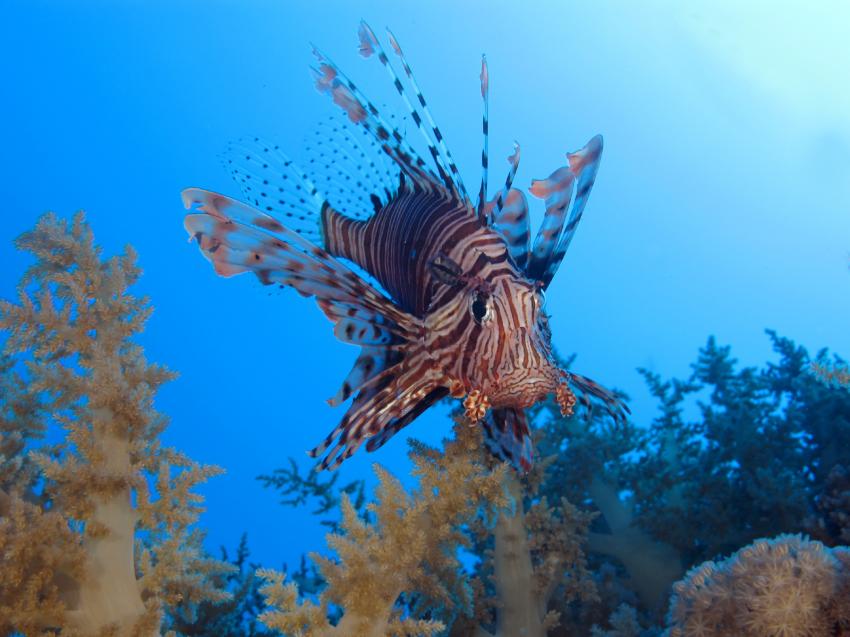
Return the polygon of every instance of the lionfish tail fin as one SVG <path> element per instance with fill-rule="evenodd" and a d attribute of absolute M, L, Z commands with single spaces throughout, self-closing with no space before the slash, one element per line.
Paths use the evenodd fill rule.
<path fill-rule="evenodd" d="M 532 181 L 531 194 L 545 201 L 545 216 L 534 242 L 526 270 L 527 275 L 542 282 L 544 288 L 548 286 L 563 259 L 581 218 L 596 177 L 603 146 L 602 137 L 598 135 L 590 140 L 584 148 L 567 155 L 568 165 L 558 169 L 545 179 Z"/>
<path fill-rule="evenodd" d="M 533 462 L 533 446 L 527 416 L 524 409 L 518 408 L 491 409 L 483 421 L 485 443 L 493 455 L 512 464 L 519 472 L 526 473 L 531 470 Z"/>

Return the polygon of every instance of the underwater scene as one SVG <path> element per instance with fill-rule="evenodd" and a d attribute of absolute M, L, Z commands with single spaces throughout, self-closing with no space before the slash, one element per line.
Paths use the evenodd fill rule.
<path fill-rule="evenodd" d="M 3 68 L 0 269 L 0 637 L 824 637 L 850 635 L 850 107 L 850 9 L 845 3 L 612 1 L 456 2 L 6 0 L 0 21 Z"/>

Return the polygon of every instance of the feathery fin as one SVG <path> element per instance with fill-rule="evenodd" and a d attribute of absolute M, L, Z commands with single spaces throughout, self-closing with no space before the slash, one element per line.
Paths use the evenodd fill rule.
<path fill-rule="evenodd" d="M 540 281 L 545 289 L 549 285 L 563 258 L 580 220 L 597 172 L 602 150 L 602 138 L 597 134 L 582 149 L 567 155 L 568 165 L 553 172 L 546 180 L 533 180 L 530 191 L 534 196 L 545 200 L 546 212 L 534 243 L 526 271 L 529 276 Z M 567 218 L 567 211 L 573 196 L 575 184 L 575 199 Z"/>

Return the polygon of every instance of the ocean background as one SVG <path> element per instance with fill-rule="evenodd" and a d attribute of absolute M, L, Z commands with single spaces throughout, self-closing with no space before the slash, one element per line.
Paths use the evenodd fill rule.
<path fill-rule="evenodd" d="M 255 478 L 295 458 L 307 469 L 306 451 L 323 438 L 343 414 L 325 404 L 349 370 L 358 350 L 334 340 L 330 324 L 313 304 L 291 291 L 271 291 L 250 277 L 218 278 L 183 231 L 180 189 L 195 185 L 238 196 L 219 158 L 229 140 L 255 134 L 275 139 L 295 160 L 317 120 L 338 111 L 311 86 L 311 42 L 323 49 L 376 102 L 404 110 L 378 63 L 358 56 L 356 30 L 362 17 L 380 34 L 387 24 L 399 39 L 471 191 L 480 180 L 480 55 L 486 51 L 490 67 L 491 189 L 502 181 L 514 139 L 523 145 L 517 185 L 546 176 L 597 132 L 606 137 L 602 166 L 580 230 L 547 296 L 556 348 L 576 355 L 575 370 L 629 394 L 635 422 L 649 424 L 657 409 L 635 368 L 641 366 L 667 376 L 686 376 L 700 346 L 711 333 L 746 365 L 773 358 L 764 328 L 772 328 L 814 352 L 823 346 L 850 357 L 850 84 L 848 80 L 850 6 L 839 2 L 537 2 L 186 2 L 4 0 L 0 22 L 2 173 L 0 184 L 0 297 L 11 297 L 28 260 L 10 243 L 48 209 L 67 217 L 82 208 L 108 255 L 132 243 L 145 273 L 136 291 L 150 296 L 156 309 L 141 340 L 148 357 L 181 373 L 159 396 L 158 408 L 173 419 L 164 439 L 199 461 L 222 465 L 228 473 L 206 484 L 208 547 L 234 546 L 246 531 L 253 561 L 269 566 L 295 564 L 303 552 L 325 549 L 324 531 L 307 509 L 284 508 Z M 425 414 L 376 454 L 359 453 L 343 465 L 341 480 L 368 479 L 374 461 L 406 476 L 408 434 L 433 443 L 450 432 L 446 407 Z M 532 202 L 538 220 L 542 202 Z"/>

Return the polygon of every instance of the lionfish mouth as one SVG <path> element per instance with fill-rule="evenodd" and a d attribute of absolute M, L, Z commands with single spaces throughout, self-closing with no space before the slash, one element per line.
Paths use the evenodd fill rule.
<path fill-rule="evenodd" d="M 482 387 L 478 393 L 482 397 L 486 397 L 486 403 L 488 407 L 502 408 L 527 408 L 543 400 L 548 396 L 554 396 L 561 409 L 562 413 L 571 413 L 576 400 L 568 384 L 569 377 L 567 373 L 553 365 L 539 368 L 523 370 L 515 376 L 511 375 L 503 378 L 488 387 Z"/>
<path fill-rule="evenodd" d="M 538 376 L 532 380 L 527 379 L 507 384 L 500 384 L 486 391 L 475 389 L 468 393 L 463 402 L 467 419 L 474 423 L 483 419 L 490 408 L 511 408 L 522 409 L 530 407 L 550 395 L 554 395 L 562 416 L 569 417 L 573 415 L 577 400 L 568 383 L 569 375 L 558 369 L 555 378 L 550 374 Z"/>

